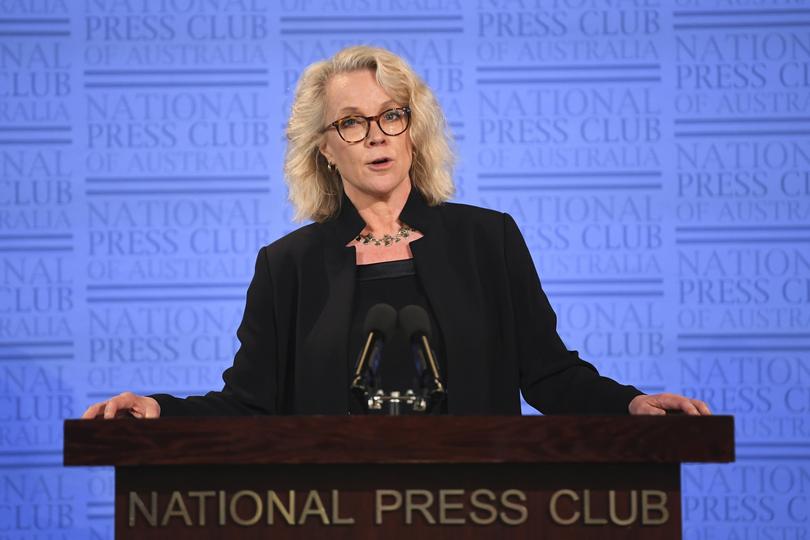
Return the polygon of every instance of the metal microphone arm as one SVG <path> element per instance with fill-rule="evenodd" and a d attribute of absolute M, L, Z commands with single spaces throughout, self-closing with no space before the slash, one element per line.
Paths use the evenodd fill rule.
<path fill-rule="evenodd" d="M 353 379 L 350 386 L 350 390 L 357 395 L 361 402 L 366 403 L 369 396 L 380 383 L 378 371 L 379 358 L 383 345 L 393 335 L 397 320 L 397 312 L 388 304 L 380 303 L 371 307 L 366 315 L 363 327 L 363 332 L 367 336 L 356 365 Z"/>
<path fill-rule="evenodd" d="M 420 337 L 421 344 L 428 361 L 433 377 L 433 381 L 435 386 L 434 392 L 446 393 L 439 373 L 437 363 L 434 356 L 426 335 L 422 334 Z"/>
<path fill-rule="evenodd" d="M 375 338 L 375 332 L 370 332 L 367 337 L 367 339 L 361 352 L 360 358 L 355 371 L 354 378 L 350 387 L 354 390 L 368 391 L 368 385 L 364 383 L 363 379 L 365 374 L 367 361 L 370 354 L 370 350 L 374 344 Z"/>

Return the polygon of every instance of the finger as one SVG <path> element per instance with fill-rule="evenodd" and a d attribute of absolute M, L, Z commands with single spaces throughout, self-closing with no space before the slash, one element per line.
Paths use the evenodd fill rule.
<path fill-rule="evenodd" d="M 708 406 L 705 402 L 695 399 L 691 399 L 692 402 L 699 411 L 701 415 L 705 415 L 707 416 L 712 414 Z"/>
<path fill-rule="evenodd" d="M 676 401 L 674 408 L 683 411 L 686 415 L 699 416 L 700 412 L 694 404 L 689 400 L 685 398 L 681 398 Z"/>
<path fill-rule="evenodd" d="M 158 418 L 160 411 L 159 406 L 153 398 L 138 396 L 137 395 L 131 409 L 131 414 L 137 418 Z"/>
<path fill-rule="evenodd" d="M 118 406 L 120 407 L 116 417 L 141 417 L 134 414 L 136 407 L 140 413 L 139 401 L 140 397 L 131 392 L 127 391 L 122 393 L 118 396 L 119 400 Z"/>
<path fill-rule="evenodd" d="M 642 408 L 640 414 L 647 415 L 666 415 L 666 411 L 663 409 L 651 405 L 647 405 Z"/>
<path fill-rule="evenodd" d="M 661 404 L 666 410 L 679 411 L 687 415 L 698 415 L 700 414 L 697 408 L 686 398 L 678 396 L 674 396 L 662 400 Z"/>
<path fill-rule="evenodd" d="M 118 397 L 108 400 L 104 412 L 104 419 L 111 419 L 115 418 L 116 414 L 120 408 L 118 402 Z"/>
<path fill-rule="evenodd" d="M 105 418 L 125 417 L 130 416 L 132 408 L 136 406 L 138 397 L 131 392 L 125 391 L 107 402 L 113 405 L 111 416 L 107 416 L 107 411 L 105 411 Z"/>
<path fill-rule="evenodd" d="M 80 418 L 83 419 L 88 419 L 92 418 L 93 413 L 94 409 L 98 406 L 95 404 L 93 404 L 84 411 Z"/>
<path fill-rule="evenodd" d="M 694 404 L 692 404 L 691 400 L 679 395 L 666 393 L 658 396 L 659 406 L 667 410 L 678 410 L 688 415 L 699 415 L 700 413 Z"/>
<path fill-rule="evenodd" d="M 98 409 L 95 413 L 94 417 L 93 418 L 97 419 L 102 418 L 107 405 L 106 401 L 98 404 Z"/>
<path fill-rule="evenodd" d="M 660 407 L 654 402 L 648 400 L 644 400 L 633 412 L 634 415 L 665 415 L 666 411 Z"/>
<path fill-rule="evenodd" d="M 106 402 L 101 402 L 92 405 L 85 411 L 81 417 L 81 419 L 93 419 L 100 413 Z"/>
<path fill-rule="evenodd" d="M 144 398 L 136 397 L 130 407 L 128 413 L 133 417 L 140 419 L 145 417 L 145 409 L 143 399 Z"/>
<path fill-rule="evenodd" d="M 145 398 L 147 402 L 145 409 L 144 418 L 159 418 L 161 412 L 159 403 L 153 398 Z"/>

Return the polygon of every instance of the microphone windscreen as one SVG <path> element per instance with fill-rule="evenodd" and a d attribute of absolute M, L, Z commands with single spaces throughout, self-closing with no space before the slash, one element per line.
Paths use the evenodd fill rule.
<path fill-rule="evenodd" d="M 425 309 L 416 305 L 409 305 L 402 308 L 399 313 L 399 320 L 402 328 L 411 339 L 418 335 L 425 335 L 430 341 L 431 337 L 431 326 L 429 317 Z"/>
<path fill-rule="evenodd" d="M 367 313 L 363 328 L 363 336 L 367 335 L 371 332 L 377 332 L 382 334 L 384 340 L 388 341 L 395 331 L 397 320 L 397 314 L 395 309 L 389 304 L 381 303 L 371 307 Z"/>

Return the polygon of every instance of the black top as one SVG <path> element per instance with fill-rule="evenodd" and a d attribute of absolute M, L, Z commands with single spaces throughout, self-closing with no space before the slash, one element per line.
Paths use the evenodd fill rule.
<path fill-rule="evenodd" d="M 353 376 L 358 356 L 366 337 L 362 334 L 364 320 L 370 308 L 379 303 L 389 304 L 397 311 L 408 305 L 417 305 L 425 309 L 430 318 L 431 328 L 430 343 L 435 353 L 442 379 L 447 387 L 447 378 L 446 367 L 443 361 L 441 334 L 432 309 L 417 276 L 413 259 L 402 260 L 357 266 L 352 319 L 349 341 L 348 370 L 350 381 Z M 409 338 L 398 326 L 389 342 L 385 344 L 380 364 L 381 387 L 387 393 L 393 390 L 398 390 L 403 393 L 408 389 L 419 390 L 417 375 Z M 350 413 L 355 414 L 363 413 L 364 409 L 356 399 L 350 399 Z"/>

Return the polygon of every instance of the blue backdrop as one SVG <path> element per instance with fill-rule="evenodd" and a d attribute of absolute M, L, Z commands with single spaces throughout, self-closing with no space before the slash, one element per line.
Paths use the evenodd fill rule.
<path fill-rule="evenodd" d="M 244 297 L 258 247 L 294 229 L 282 177 L 283 129 L 295 83 L 303 67 L 349 44 L 380 44 L 407 58 L 439 94 L 459 150 L 458 200 L 509 211 L 521 226 L 557 313 L 562 337 L 603 372 L 650 392 L 673 391 L 705 399 L 716 413 L 736 415 L 738 462 L 727 466 L 686 466 L 683 475 L 686 539 L 806 539 L 810 521 L 810 146 L 810 11 L 807 1 L 651 0 L 281 0 L 0 0 L 0 489 L 0 539 L 112 538 L 113 471 L 61 468 L 61 424 L 94 402 L 124 390 L 192 395 L 221 387 L 221 373 L 232 361 Z"/>

